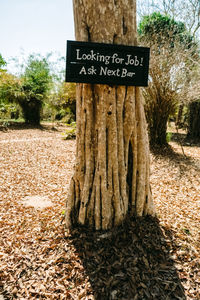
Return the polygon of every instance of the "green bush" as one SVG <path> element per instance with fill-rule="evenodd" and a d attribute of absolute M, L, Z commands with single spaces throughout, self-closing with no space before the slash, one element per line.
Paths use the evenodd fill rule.
<path fill-rule="evenodd" d="M 4 71 L 0 71 L 0 98 L 3 102 L 11 104 L 12 103 L 16 103 L 21 106 L 23 116 L 26 123 L 35 124 L 40 124 L 41 111 L 44 103 L 44 101 L 47 97 L 51 87 L 52 87 L 52 77 L 50 74 L 50 69 L 48 61 L 46 58 L 42 58 L 38 55 L 30 55 L 27 61 L 24 73 L 19 78 Z M 13 118 L 14 116 L 13 112 L 12 114 Z"/>
<path fill-rule="evenodd" d="M 18 99 L 19 104 L 22 108 L 24 118 L 26 123 L 35 124 L 40 124 L 41 111 L 44 101 L 50 89 L 52 82 L 52 77 L 50 74 L 50 68 L 47 59 L 31 55 L 28 59 L 24 74 L 22 76 L 22 89 L 24 96 Z"/>
<path fill-rule="evenodd" d="M 59 121 L 61 120 L 66 123 L 69 124 L 76 121 L 76 89 L 75 91 L 76 84 L 72 83 L 68 83 L 62 82 L 57 87 L 56 91 L 50 95 L 45 104 L 45 110 L 47 111 L 49 110 L 54 117 L 54 119 Z"/>
<path fill-rule="evenodd" d="M 64 134 L 63 132 L 63 138 L 64 140 L 75 139 L 76 137 L 76 122 L 72 122 L 71 124 L 71 128 L 66 129 L 65 132 Z"/>
<path fill-rule="evenodd" d="M 16 120 L 22 117 L 22 113 L 19 105 L 15 103 L 4 103 L 2 100 L 0 103 L 0 119 L 4 120 L 7 119 L 11 119 Z"/>

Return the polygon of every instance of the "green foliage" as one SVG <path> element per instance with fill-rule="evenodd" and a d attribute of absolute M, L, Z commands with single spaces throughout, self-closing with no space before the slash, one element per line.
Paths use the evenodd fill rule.
<path fill-rule="evenodd" d="M 65 133 L 63 133 L 63 138 L 64 140 L 75 139 L 76 137 L 76 122 L 72 122 L 71 124 L 71 128 L 66 129 Z"/>
<path fill-rule="evenodd" d="M 139 16 L 141 16 L 146 15 L 148 10 L 148 14 L 151 14 L 156 11 L 164 15 L 167 15 L 175 19 L 183 22 L 187 28 L 188 32 L 190 32 L 191 35 L 196 36 L 199 40 L 200 26 L 199 17 L 200 1 L 198 0 L 184 0 L 186 1 L 178 0 L 151 0 L 153 1 L 145 0 L 138 0 L 137 3 L 137 12 Z"/>
<path fill-rule="evenodd" d="M 68 83 L 62 82 L 57 86 L 57 90 L 53 93 L 52 93 L 48 99 L 47 104 L 54 112 L 56 121 L 57 120 L 61 120 L 66 122 L 69 124 L 74 121 L 76 120 L 76 84 L 72 83 Z"/>
<path fill-rule="evenodd" d="M 50 74 L 50 70 L 48 62 L 46 58 L 41 58 L 40 56 L 30 55 L 27 61 L 24 73 L 19 78 L 6 72 L 0 72 L 0 96 L 1 102 L 12 103 L 18 103 L 22 110 L 23 116 L 26 122 L 32 124 L 40 124 L 40 116 L 43 103 L 49 92 L 52 85 L 52 77 Z"/>
<path fill-rule="evenodd" d="M 155 12 L 150 15 L 144 16 L 141 21 L 139 25 L 138 32 L 140 36 L 142 35 L 150 37 L 155 34 L 165 36 L 169 38 L 173 35 L 176 35 L 185 32 L 186 29 L 184 24 L 181 22 L 177 22 L 172 18 L 166 15 L 163 15 L 158 12 Z"/>
<path fill-rule="evenodd" d="M 45 97 L 49 89 L 52 78 L 50 74 L 50 70 L 49 65 L 46 59 L 44 58 L 36 57 L 32 55 L 28 58 L 28 59 L 24 74 L 22 75 L 23 83 L 23 89 L 26 91 L 30 98 L 34 96 L 36 99 L 40 100 Z"/>
<path fill-rule="evenodd" d="M 50 58 L 51 54 L 44 58 L 39 55 L 35 54 L 29 56 L 27 60 L 21 66 L 21 73 L 18 77 L 10 74 L 5 70 L 0 71 L 0 101 L 1 107 L 5 105 L 14 105 L 19 104 L 22 110 L 23 116 L 26 122 L 32 124 L 39 124 L 42 116 L 47 120 L 51 119 L 52 121 L 57 120 L 61 120 L 69 124 L 76 120 L 76 97 L 75 89 L 76 85 L 73 83 L 67 83 L 63 82 L 63 72 L 59 72 L 58 68 L 60 69 L 63 59 L 62 57 L 57 60 L 58 65 L 51 63 Z M 5 110 L 5 118 L 10 118 L 8 106 L 6 109 L 2 108 L 2 114 L 3 115 Z M 2 66 L 5 65 L 4 60 L 0 58 L 0 63 L 2 60 Z"/>
<path fill-rule="evenodd" d="M 70 123 L 76 120 L 76 84 L 74 83 L 63 83 L 59 92 L 58 97 L 58 98 L 62 104 L 62 108 L 68 113 L 69 117 L 68 123 Z"/>
<path fill-rule="evenodd" d="M 19 119 L 21 116 L 21 111 L 19 105 L 15 103 L 5 103 L 5 102 L 0 100 L 0 119 Z"/>
<path fill-rule="evenodd" d="M 3 103 L 10 103 L 17 102 L 16 99 L 20 98 L 18 97 L 23 97 L 23 94 L 21 86 L 21 80 L 16 77 L 13 75 L 6 72 L 0 72 L 0 102 Z"/>
<path fill-rule="evenodd" d="M 28 59 L 26 68 L 24 73 L 21 78 L 22 82 L 21 89 L 22 87 L 23 96 L 18 98 L 19 103 L 22 108 L 25 121 L 32 124 L 40 124 L 40 116 L 43 103 L 49 92 L 52 82 L 52 77 L 50 74 L 50 70 L 49 65 L 47 59 L 38 57 L 31 55 Z"/>
<path fill-rule="evenodd" d="M 186 30 L 184 23 L 175 21 L 174 19 L 166 15 L 163 15 L 158 12 L 155 12 L 150 15 L 144 16 L 140 22 L 138 30 L 139 36 L 144 37 L 147 39 L 152 40 L 152 35 L 157 41 L 157 42 L 161 41 L 163 39 L 171 40 L 171 42 L 178 38 L 181 41 L 189 42 L 193 39 L 191 35 L 189 38 L 189 35 Z"/>
<path fill-rule="evenodd" d="M 1 72 L 5 69 L 3 69 L 6 65 L 7 64 L 5 60 L 3 58 L 1 54 L 0 55 L 0 72 Z"/>
<path fill-rule="evenodd" d="M 167 132 L 166 139 L 166 140 L 168 144 L 171 140 L 173 134 L 171 133 L 173 132 Z"/>
<path fill-rule="evenodd" d="M 159 49 L 163 47 L 167 42 L 169 49 L 173 49 L 177 44 L 184 49 L 188 49 L 193 48 L 197 49 L 197 44 L 192 35 L 188 32 L 184 23 L 175 21 L 174 19 L 166 15 L 163 15 L 158 12 L 155 12 L 150 15 L 143 17 L 139 25 L 138 29 L 138 33 L 141 41 L 142 40 L 150 43 L 150 46 L 155 43 L 158 45 L 157 50 L 160 51 Z"/>

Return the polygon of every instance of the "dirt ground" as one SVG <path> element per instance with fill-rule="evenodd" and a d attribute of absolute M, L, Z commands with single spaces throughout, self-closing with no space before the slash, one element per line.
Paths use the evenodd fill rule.
<path fill-rule="evenodd" d="M 126 224 L 110 233 L 95 233 L 89 232 L 85 229 L 77 229 L 67 233 L 64 229 L 64 214 L 68 185 L 73 172 L 73 167 L 75 160 L 75 140 L 62 140 L 65 127 L 59 126 L 52 128 L 46 125 L 40 128 L 16 127 L 0 131 L 0 297 L 7 299 L 103 299 L 130 300 L 155 299 L 200 299 L 200 154 L 200 147 L 187 143 L 183 145 L 184 155 L 175 133 L 170 144 L 171 148 L 167 148 L 161 151 L 156 149 L 151 154 L 151 185 L 158 218 L 154 219 L 150 218 L 132 219 Z"/>

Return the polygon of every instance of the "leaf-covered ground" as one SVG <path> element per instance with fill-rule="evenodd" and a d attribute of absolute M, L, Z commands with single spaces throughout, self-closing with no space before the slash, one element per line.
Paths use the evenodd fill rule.
<path fill-rule="evenodd" d="M 145 218 L 129 220 L 125 225 L 110 233 L 94 233 L 81 229 L 66 233 L 64 229 L 63 214 L 67 197 L 67 189 L 73 170 L 75 147 L 75 141 L 66 141 L 61 138 L 64 128 L 58 127 L 56 131 L 46 126 L 38 129 L 24 128 L 10 128 L 6 131 L 0 130 L 0 289 L 0 299 L 103 299 L 129 300 L 156 299 L 160 300 L 185 299 L 200 299 L 200 250 L 200 147 L 188 144 L 184 146 L 185 157 L 182 152 L 181 147 L 176 141 L 170 143 L 172 148 L 161 151 L 154 151 L 151 155 L 151 182 L 153 195 L 158 215 L 157 219 Z"/>

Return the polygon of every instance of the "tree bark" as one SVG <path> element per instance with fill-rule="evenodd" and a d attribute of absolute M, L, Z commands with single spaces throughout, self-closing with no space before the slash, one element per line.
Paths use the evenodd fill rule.
<path fill-rule="evenodd" d="M 153 110 L 152 108 L 149 118 L 149 123 L 147 117 L 147 121 L 149 125 L 149 129 L 150 145 L 153 146 L 157 145 L 162 146 L 168 145 L 167 144 L 167 122 L 169 118 L 169 114 L 163 109 L 161 115 L 160 108 L 161 107 L 156 106 Z"/>
<path fill-rule="evenodd" d="M 128 214 L 135 214 L 139 216 L 155 213 L 151 195 L 149 180 L 149 146 L 146 122 L 144 113 L 143 102 L 139 87 L 133 87 L 83 84 L 77 84 L 77 139 L 75 172 L 71 180 L 66 207 L 66 224 L 68 228 L 76 224 L 86 225 L 97 230 L 105 230 L 121 224 Z M 136 0 L 115 0 L 111 1 L 99 0 L 73 0 L 76 40 L 130 45 L 136 45 Z"/>
<path fill-rule="evenodd" d="M 200 101 L 194 101 L 189 104 L 189 122 L 187 138 L 191 139 L 197 142 L 200 141 Z"/>

